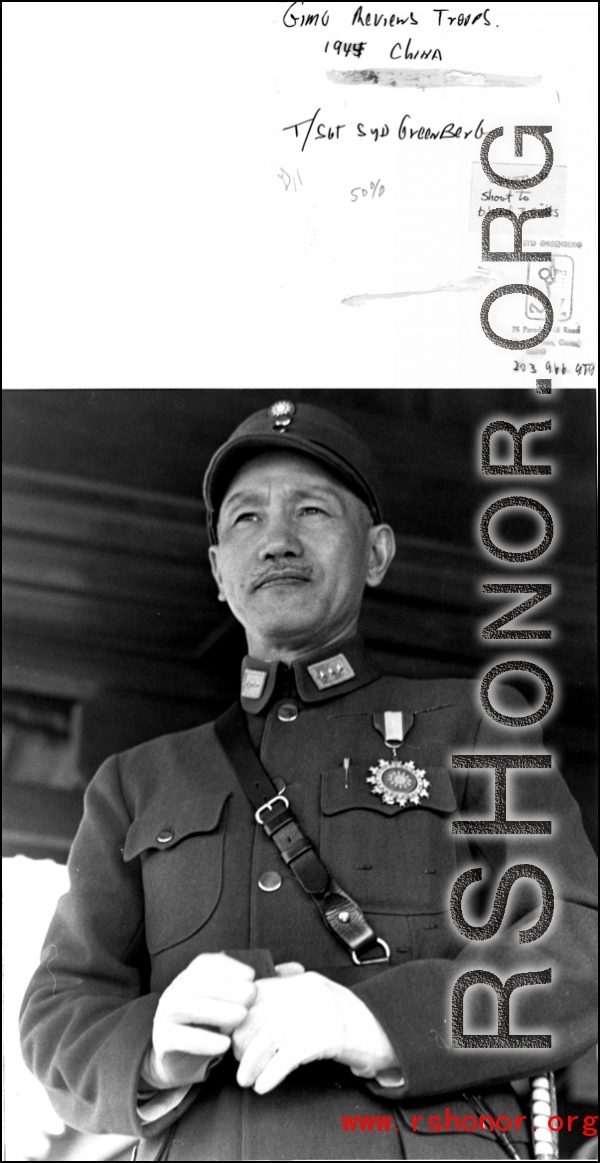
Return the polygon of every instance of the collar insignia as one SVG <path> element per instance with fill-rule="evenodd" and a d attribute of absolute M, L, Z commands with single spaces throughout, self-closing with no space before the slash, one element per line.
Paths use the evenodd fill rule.
<path fill-rule="evenodd" d="M 259 700 L 262 695 L 267 677 L 267 672 L 255 669 L 245 668 L 242 681 L 241 694 L 243 698 Z"/>
<path fill-rule="evenodd" d="M 321 662 L 308 666 L 307 670 L 316 687 L 321 691 L 345 682 L 356 676 L 355 672 L 344 654 L 339 654 Z"/>

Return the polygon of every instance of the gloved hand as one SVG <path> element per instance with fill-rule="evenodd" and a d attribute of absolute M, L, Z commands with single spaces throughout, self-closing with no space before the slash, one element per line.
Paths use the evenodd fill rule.
<path fill-rule="evenodd" d="M 152 1042 L 144 1061 L 141 1077 L 151 1088 L 164 1089 L 187 1085 L 204 1080 L 210 1066 L 230 1048 L 232 1031 L 247 1017 L 249 1008 L 255 998 L 254 969 L 224 954 L 199 954 L 175 979 L 161 996 L 154 1020 Z"/>
<path fill-rule="evenodd" d="M 273 1089 L 298 1066 L 319 1059 L 334 1059 L 349 1066 L 355 1075 L 368 1078 L 398 1065 L 396 1054 L 385 1032 L 368 1007 L 349 990 L 318 973 L 302 971 L 302 966 L 278 966 L 277 978 L 267 978 L 256 983 L 254 999 L 245 1018 L 234 1030 L 232 1038 L 233 1051 L 240 1064 L 236 1078 L 241 1087 L 254 1087 L 256 1093 L 263 1094 Z"/>

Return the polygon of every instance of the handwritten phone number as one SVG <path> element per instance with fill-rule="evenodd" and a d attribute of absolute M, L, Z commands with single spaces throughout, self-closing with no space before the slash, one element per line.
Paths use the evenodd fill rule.
<path fill-rule="evenodd" d="M 446 123 L 441 129 L 424 126 L 414 127 L 410 124 L 412 115 L 404 114 L 394 134 L 400 141 L 409 140 L 452 140 L 473 138 L 477 140 L 482 139 L 486 132 L 482 118 L 475 129 L 465 129 L 453 122 Z M 302 141 L 302 153 L 310 140 L 315 141 L 339 141 L 343 139 L 344 131 L 351 133 L 353 127 L 346 124 L 331 125 L 324 121 L 317 121 L 322 109 L 318 109 L 313 117 L 283 127 L 283 132 L 294 131 L 295 138 Z M 377 126 L 367 126 L 362 122 L 358 122 L 355 128 L 355 135 L 360 139 L 368 139 L 376 142 L 388 138 L 392 131 L 387 123 Z"/>
<path fill-rule="evenodd" d="M 544 370 L 548 373 L 554 376 L 572 374 L 572 369 L 567 367 L 564 363 L 552 363 L 548 360 L 545 364 Z M 531 362 L 519 361 L 513 361 L 513 372 L 525 372 L 529 374 L 538 374 L 538 369 L 537 365 Z M 579 376 L 593 376 L 595 373 L 595 363 L 577 363 L 575 366 L 575 373 Z"/>

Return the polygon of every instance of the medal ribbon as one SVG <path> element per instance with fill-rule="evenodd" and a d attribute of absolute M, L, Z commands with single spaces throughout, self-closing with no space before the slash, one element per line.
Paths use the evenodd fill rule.
<path fill-rule="evenodd" d="M 376 729 L 382 736 L 389 747 L 398 747 L 403 741 L 405 733 L 405 727 L 403 713 L 400 711 L 386 711 L 373 714 L 373 723 Z"/>
<path fill-rule="evenodd" d="M 385 738 L 387 744 L 402 743 L 404 737 L 403 722 L 403 715 L 401 711 L 385 711 L 384 714 Z"/>

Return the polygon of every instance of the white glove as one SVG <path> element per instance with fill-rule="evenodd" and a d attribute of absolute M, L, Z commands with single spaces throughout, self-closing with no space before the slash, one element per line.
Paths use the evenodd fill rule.
<path fill-rule="evenodd" d="M 231 1032 L 245 1019 L 256 994 L 255 971 L 250 967 L 224 954 L 200 954 L 167 988 L 160 999 L 154 1020 L 152 1042 L 144 1060 L 141 1079 L 157 1090 L 189 1085 L 204 1080 L 210 1066 L 227 1052 L 231 1044 Z"/>
<path fill-rule="evenodd" d="M 278 977 L 261 980 L 255 986 L 255 998 L 246 1017 L 234 1030 L 232 1038 L 234 1055 L 240 1063 L 236 1078 L 241 1087 L 254 1087 L 256 1093 L 263 1094 L 273 1089 L 298 1066 L 319 1059 L 334 1059 L 349 1066 L 355 1075 L 368 1078 L 398 1065 L 396 1054 L 385 1032 L 368 1007 L 349 990 L 315 972 L 298 972 L 302 967 L 279 967 Z"/>

